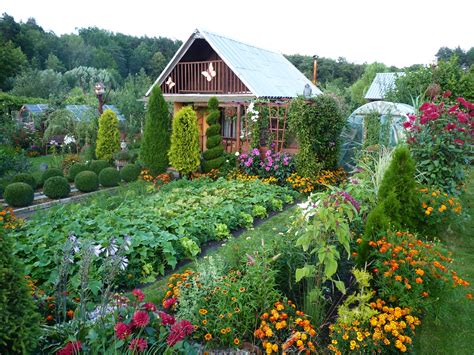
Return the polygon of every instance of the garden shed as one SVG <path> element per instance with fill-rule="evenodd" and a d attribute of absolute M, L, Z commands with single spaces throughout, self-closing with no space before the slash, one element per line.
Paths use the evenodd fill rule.
<path fill-rule="evenodd" d="M 221 114 L 221 122 L 223 141 L 226 151 L 231 152 L 249 149 L 251 143 L 251 118 L 255 121 L 258 115 L 251 114 L 264 105 L 266 114 L 257 119 L 268 120 L 267 131 L 262 138 L 262 144 L 271 142 L 277 150 L 291 150 L 291 145 L 286 136 L 287 127 L 286 120 L 289 100 L 303 94 L 307 96 L 317 95 L 322 92 L 281 54 L 250 45 L 210 32 L 196 29 L 183 44 L 145 95 L 146 101 L 154 86 L 159 85 L 166 101 L 173 103 L 174 112 L 186 105 L 192 105 L 197 110 L 201 150 L 205 150 L 206 140 L 205 132 L 207 128 L 206 115 L 207 102 L 212 97 L 219 99 Z"/>
<path fill-rule="evenodd" d="M 406 104 L 383 101 L 375 101 L 366 104 L 358 108 L 348 117 L 346 126 L 342 132 L 341 137 L 341 146 L 340 165 L 350 169 L 353 167 L 353 160 L 357 153 L 364 147 L 375 144 L 390 146 L 395 146 L 399 141 L 404 140 L 404 132 L 403 125 L 409 114 L 414 114 L 414 108 Z"/>

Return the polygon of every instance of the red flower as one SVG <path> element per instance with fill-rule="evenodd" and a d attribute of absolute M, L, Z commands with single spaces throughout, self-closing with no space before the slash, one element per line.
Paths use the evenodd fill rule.
<path fill-rule="evenodd" d="M 457 114 L 458 122 L 461 123 L 468 123 L 469 121 L 469 115 L 467 113 L 459 112 Z"/>
<path fill-rule="evenodd" d="M 167 339 L 167 344 L 171 347 L 175 345 L 178 342 L 182 340 L 188 335 L 189 335 L 193 332 L 194 328 L 192 324 L 188 321 L 186 320 L 182 320 L 178 323 L 174 324 L 171 328 L 170 334 L 169 335 Z"/>
<path fill-rule="evenodd" d="M 153 303 L 149 302 L 148 302 L 143 305 L 143 307 L 144 309 L 150 312 L 154 312 L 158 309 L 156 307 Z"/>
<path fill-rule="evenodd" d="M 142 338 L 136 338 L 132 339 L 129 345 L 129 350 L 141 352 L 144 352 L 147 347 L 147 343 L 146 339 Z"/>
<path fill-rule="evenodd" d="M 132 293 L 139 302 L 142 302 L 143 301 L 145 296 L 143 292 L 139 289 L 134 289 L 132 292 Z"/>
<path fill-rule="evenodd" d="M 72 355 L 77 354 L 80 352 L 81 346 L 81 342 L 79 341 L 71 341 L 73 342 L 68 342 L 66 346 L 62 349 L 57 352 L 57 355 Z"/>
<path fill-rule="evenodd" d="M 461 145 L 464 145 L 464 141 L 460 139 L 454 139 L 454 143 Z"/>
<path fill-rule="evenodd" d="M 177 299 L 174 297 L 168 299 L 163 302 L 163 306 L 166 310 L 167 309 L 177 302 Z"/>
<path fill-rule="evenodd" d="M 450 90 L 446 90 L 448 91 L 444 92 L 442 96 L 445 98 L 449 97 L 453 94 L 452 93 Z"/>
<path fill-rule="evenodd" d="M 147 312 L 143 311 L 136 311 L 132 317 L 134 326 L 141 328 L 145 327 L 149 324 L 150 320 L 150 319 Z"/>
<path fill-rule="evenodd" d="M 448 123 L 445 127 L 445 130 L 450 131 L 456 128 L 456 124 L 454 123 L 450 123 L 452 122 Z"/>
<path fill-rule="evenodd" d="M 131 334 L 131 329 L 127 324 L 120 322 L 116 324 L 114 328 L 116 337 L 123 340 Z"/>
<path fill-rule="evenodd" d="M 403 123 L 403 127 L 406 129 L 410 128 L 412 125 L 412 123 L 408 121 L 407 121 Z"/>
<path fill-rule="evenodd" d="M 451 114 L 458 110 L 459 106 L 459 104 L 457 104 L 453 106 L 448 110 L 449 115 L 450 114 Z"/>
<path fill-rule="evenodd" d="M 160 310 L 159 315 L 160 319 L 161 318 L 163 326 L 164 325 L 171 325 L 175 324 L 175 319 L 172 315 L 166 314 L 168 313 L 162 312 Z"/>

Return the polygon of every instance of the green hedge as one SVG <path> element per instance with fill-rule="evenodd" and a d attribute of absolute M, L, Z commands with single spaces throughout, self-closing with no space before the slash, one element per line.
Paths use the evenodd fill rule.
<path fill-rule="evenodd" d="M 43 189 L 43 193 L 48 197 L 53 199 L 57 199 L 67 197 L 70 193 L 71 189 L 68 181 L 66 178 L 59 176 L 54 176 L 45 181 Z"/>
<path fill-rule="evenodd" d="M 131 182 L 137 180 L 137 179 L 140 174 L 140 168 L 138 165 L 134 164 L 127 164 L 126 166 L 121 169 L 120 174 L 121 179 L 126 182 Z"/>
<path fill-rule="evenodd" d="M 79 173 L 78 173 L 75 178 L 74 182 L 77 189 L 82 192 L 91 192 L 97 190 L 99 186 L 99 181 L 98 177 L 96 173 L 92 171 L 84 171 Z"/>
<path fill-rule="evenodd" d="M 107 187 L 111 187 L 118 186 L 118 185 L 120 181 L 121 180 L 119 170 L 118 172 L 115 168 L 109 167 L 102 170 L 99 175 L 99 181 L 102 186 Z"/>
<path fill-rule="evenodd" d="M 211 149 L 206 150 L 203 154 L 204 159 L 207 161 L 223 156 L 224 148 L 224 146 L 223 145 L 219 145 Z"/>
<path fill-rule="evenodd" d="M 15 207 L 24 207 L 29 205 L 33 202 L 34 198 L 34 192 L 32 188 L 29 184 L 22 182 L 17 182 L 8 185 L 5 190 L 4 195 L 5 200 L 10 206 Z"/>
<path fill-rule="evenodd" d="M 202 162 L 203 167 L 203 171 L 207 171 L 208 172 L 212 170 L 213 169 L 218 169 L 222 166 L 225 161 L 225 157 L 223 156 L 221 156 L 217 158 L 212 160 Z"/>
<path fill-rule="evenodd" d="M 110 166 L 109 162 L 104 160 L 94 160 L 90 162 L 88 166 L 88 170 L 92 171 L 96 174 L 99 175 L 102 170 Z"/>
<path fill-rule="evenodd" d="M 18 182 L 22 182 L 26 183 L 31 186 L 33 190 L 36 189 L 37 185 L 36 180 L 31 174 L 25 173 L 20 173 L 16 175 L 15 175 L 12 181 L 14 183 Z"/>
<path fill-rule="evenodd" d="M 69 181 L 74 181 L 75 178 L 78 173 L 84 171 L 88 170 L 88 168 L 85 164 L 77 163 L 75 164 L 74 164 L 70 167 L 68 177 Z"/>
<path fill-rule="evenodd" d="M 41 179 L 42 184 L 44 184 L 44 182 L 50 178 L 55 176 L 59 176 L 63 177 L 64 176 L 63 171 L 57 168 L 49 168 L 43 172 Z"/>

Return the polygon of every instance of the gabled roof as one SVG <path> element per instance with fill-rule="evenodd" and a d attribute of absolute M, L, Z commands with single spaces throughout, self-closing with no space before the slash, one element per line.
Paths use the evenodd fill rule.
<path fill-rule="evenodd" d="M 48 104 L 25 104 L 24 106 L 23 104 L 23 109 L 25 109 L 31 113 L 32 114 L 41 114 L 45 112 L 48 108 Z"/>
<path fill-rule="evenodd" d="M 395 89 L 395 82 L 398 77 L 406 75 L 404 72 L 392 72 L 390 73 L 377 73 L 374 79 L 365 96 L 365 99 L 370 100 L 383 100 L 388 92 Z"/>
<path fill-rule="evenodd" d="M 145 96 L 149 96 L 152 89 L 156 84 L 161 85 L 165 79 L 171 72 L 196 39 L 201 38 L 205 39 L 211 47 L 252 93 L 255 97 L 278 98 L 286 98 L 295 97 L 302 94 L 306 83 L 311 86 L 313 96 L 314 95 L 322 94 L 320 90 L 281 54 L 266 50 L 206 31 L 196 29 L 187 41 L 183 44 L 155 82 L 147 92 Z"/>

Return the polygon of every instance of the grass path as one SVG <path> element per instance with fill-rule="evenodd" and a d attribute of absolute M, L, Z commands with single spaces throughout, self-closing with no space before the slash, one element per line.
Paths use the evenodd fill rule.
<path fill-rule="evenodd" d="M 466 299 L 465 294 L 469 292 L 474 293 L 474 169 L 470 177 L 467 191 L 463 198 L 463 206 L 469 215 L 465 220 L 450 227 L 439 237 L 453 254 L 454 266 L 460 277 L 471 283 L 468 291 L 463 287 L 455 290 L 440 301 L 443 306 L 437 315 L 429 314 L 424 318 L 421 329 L 417 335 L 416 348 L 416 354 L 443 354 L 470 355 L 474 354 L 474 301 Z"/>

